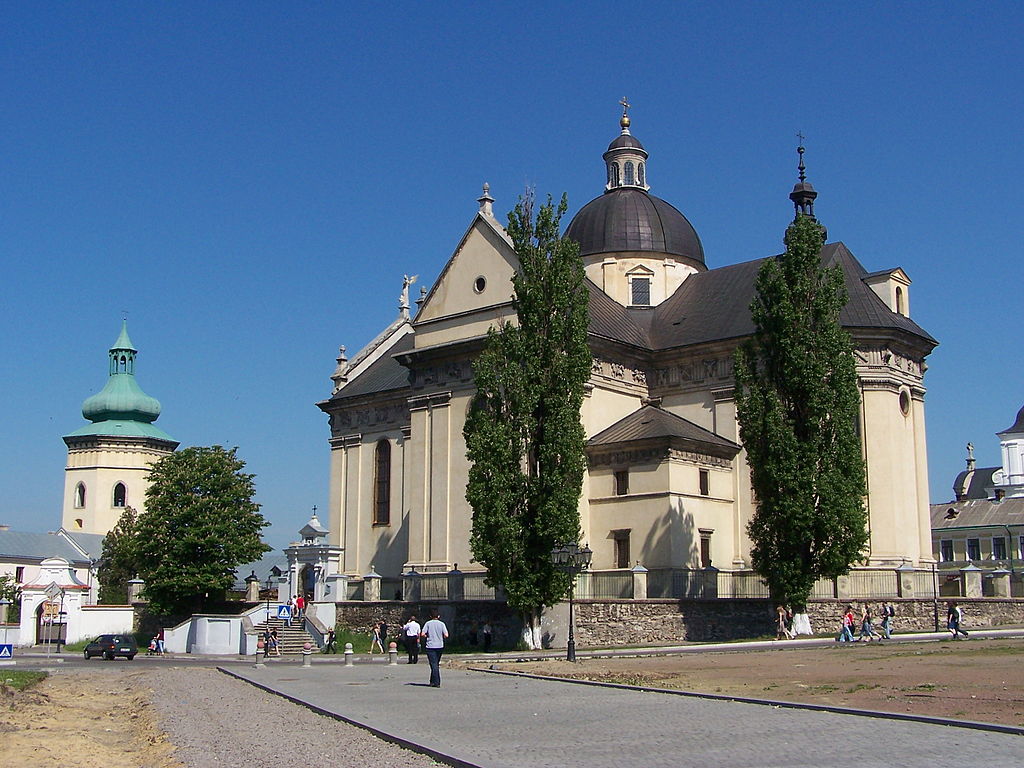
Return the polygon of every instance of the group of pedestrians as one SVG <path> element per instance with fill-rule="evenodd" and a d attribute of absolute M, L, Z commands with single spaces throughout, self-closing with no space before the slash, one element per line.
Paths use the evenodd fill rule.
<path fill-rule="evenodd" d="M 882 618 L 879 626 L 881 633 L 875 627 L 876 616 L 869 605 L 865 602 L 859 621 L 856 619 L 852 605 L 846 605 L 841 620 L 840 632 L 836 639 L 839 642 L 862 642 L 881 641 L 891 639 L 893 618 L 895 614 L 895 608 L 891 602 L 883 602 L 879 608 L 878 615 Z M 855 637 L 854 632 L 859 626 L 859 634 Z"/>

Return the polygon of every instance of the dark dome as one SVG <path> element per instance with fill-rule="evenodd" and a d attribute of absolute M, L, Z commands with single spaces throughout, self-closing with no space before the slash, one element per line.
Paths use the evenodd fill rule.
<path fill-rule="evenodd" d="M 574 217 L 566 231 L 566 235 L 579 243 L 581 255 L 635 251 L 650 251 L 684 257 L 704 266 L 703 249 L 697 233 L 687 219 L 672 205 L 638 188 L 619 187 L 586 204 Z"/>
<path fill-rule="evenodd" d="M 1022 407 L 1018 413 L 1014 424 L 999 434 L 1024 432 L 1024 407 Z"/>
<path fill-rule="evenodd" d="M 609 151 L 624 148 L 634 148 L 646 151 L 641 143 L 633 136 L 629 134 L 621 134 L 614 139 L 610 144 L 608 148 Z"/>

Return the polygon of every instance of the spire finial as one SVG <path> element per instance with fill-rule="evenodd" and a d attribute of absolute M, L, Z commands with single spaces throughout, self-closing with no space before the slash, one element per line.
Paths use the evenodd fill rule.
<path fill-rule="evenodd" d="M 805 136 L 799 131 L 796 135 L 799 140 L 797 150 L 799 158 L 798 167 L 799 181 L 794 187 L 789 197 L 793 201 L 796 214 L 801 214 L 814 217 L 813 205 L 817 195 L 812 185 L 806 181 L 806 169 L 804 161 L 804 142 Z"/>
<path fill-rule="evenodd" d="M 623 114 L 620 120 L 620 124 L 623 134 L 629 134 L 630 119 L 628 115 L 628 111 L 631 106 L 626 97 L 624 97 L 618 102 L 623 108 Z"/>
<path fill-rule="evenodd" d="M 485 182 L 483 185 L 483 193 L 481 197 L 476 200 L 480 204 L 479 211 L 482 215 L 493 217 L 493 204 L 494 200 L 490 195 L 490 188 L 489 183 Z"/>

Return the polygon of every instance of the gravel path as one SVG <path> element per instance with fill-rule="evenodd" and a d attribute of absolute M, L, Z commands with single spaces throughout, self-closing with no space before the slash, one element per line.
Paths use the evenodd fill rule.
<path fill-rule="evenodd" d="M 178 667 L 156 670 L 146 676 L 151 687 L 160 726 L 177 749 L 174 756 L 189 768 L 209 768 L 213 766 L 273 766 L 277 768 L 305 768 L 335 765 L 371 765 L 375 768 L 423 768 L 440 765 L 426 756 L 382 740 L 355 726 L 318 714 L 211 669 Z"/>

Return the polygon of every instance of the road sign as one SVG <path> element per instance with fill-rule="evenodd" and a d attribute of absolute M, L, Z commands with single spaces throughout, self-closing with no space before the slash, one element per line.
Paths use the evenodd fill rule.
<path fill-rule="evenodd" d="M 279 605 L 277 611 L 277 618 L 282 619 L 291 619 L 291 610 L 290 606 L 286 605 Z"/>
<path fill-rule="evenodd" d="M 13 655 L 13 644 L 0 644 L 0 659 L 11 659 Z"/>
<path fill-rule="evenodd" d="M 63 592 L 63 590 L 60 585 L 55 582 L 51 582 L 45 589 L 45 593 L 51 600 L 55 600 L 61 596 Z"/>

